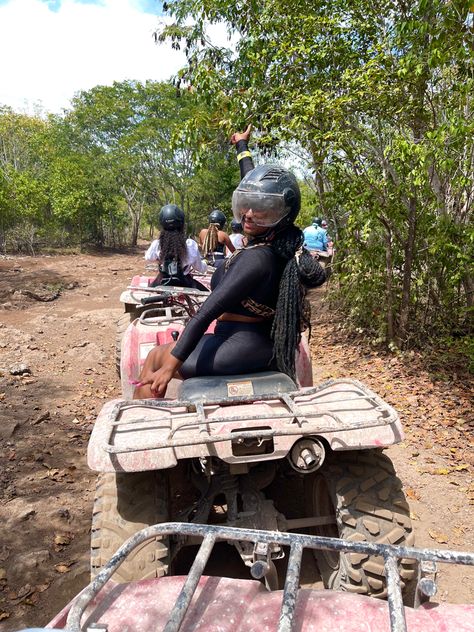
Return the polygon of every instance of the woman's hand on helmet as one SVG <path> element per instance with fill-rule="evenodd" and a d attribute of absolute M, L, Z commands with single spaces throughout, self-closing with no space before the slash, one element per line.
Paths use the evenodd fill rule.
<path fill-rule="evenodd" d="M 236 145 L 240 140 L 243 140 L 248 141 L 250 137 L 252 129 L 252 125 L 250 123 L 247 128 L 244 132 L 236 132 L 232 135 L 230 140 L 232 144 Z"/>

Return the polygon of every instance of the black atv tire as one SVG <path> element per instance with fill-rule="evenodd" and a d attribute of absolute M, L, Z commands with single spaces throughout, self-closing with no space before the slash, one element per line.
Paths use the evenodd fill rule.
<path fill-rule="evenodd" d="M 102 473 L 98 475 L 93 511 L 91 535 L 91 578 L 93 579 L 123 543 L 142 528 L 167 521 L 169 516 L 167 476 L 161 472 L 139 472 L 137 473 Z M 160 577 L 167 574 L 170 560 L 169 541 L 167 537 L 158 537 L 140 545 L 125 560 L 113 576 L 114 580 L 121 583 L 143 579 Z"/>
<path fill-rule="evenodd" d="M 120 317 L 117 322 L 116 328 L 115 345 L 115 361 L 117 374 L 120 379 L 121 375 L 121 349 L 122 341 L 124 334 L 130 323 L 134 321 L 137 317 L 137 311 L 123 313 Z"/>
<path fill-rule="evenodd" d="M 379 450 L 335 452 L 319 471 L 305 477 L 306 515 L 336 515 L 336 524 L 318 527 L 312 532 L 322 536 L 338 537 L 351 541 L 361 541 L 408 546 L 414 546 L 414 537 L 409 508 L 404 495 L 401 482 L 397 477 L 391 460 Z M 387 593 L 383 558 L 353 553 L 340 553 L 328 551 L 314 551 L 322 578 L 326 588 L 385 598 Z M 399 564 L 402 589 L 406 589 L 409 582 L 416 580 L 417 565 L 415 560 L 402 559 Z"/>

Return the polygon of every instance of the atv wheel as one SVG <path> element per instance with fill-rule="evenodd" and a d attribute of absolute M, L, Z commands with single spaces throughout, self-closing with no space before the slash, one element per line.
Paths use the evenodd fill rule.
<path fill-rule="evenodd" d="M 103 473 L 98 476 L 93 511 L 91 535 L 91 578 L 95 577 L 124 542 L 142 528 L 167 521 L 169 516 L 167 478 L 162 472 L 139 472 L 137 473 Z M 125 560 L 112 577 L 116 582 L 128 582 L 148 578 L 160 577 L 168 573 L 169 559 L 169 539 L 158 537 L 140 545 Z"/>
<path fill-rule="evenodd" d="M 116 369 L 119 379 L 121 375 L 121 347 L 122 341 L 124 334 L 130 323 L 134 321 L 137 316 L 135 311 L 123 313 L 117 321 L 115 343 L 115 357 Z"/>
<path fill-rule="evenodd" d="M 357 542 L 361 541 L 408 546 L 414 546 L 414 537 L 408 507 L 400 481 L 396 476 L 391 460 L 379 451 L 336 452 L 320 471 L 305 477 L 306 513 L 317 516 L 336 515 L 336 524 L 317 527 L 317 535 L 341 538 Z M 383 598 L 387 593 L 383 558 L 353 553 L 340 553 L 329 551 L 314 551 L 323 580 L 327 588 L 352 592 Z M 412 580 L 416 579 L 416 560 L 402 559 L 398 565 L 403 588 Z"/>

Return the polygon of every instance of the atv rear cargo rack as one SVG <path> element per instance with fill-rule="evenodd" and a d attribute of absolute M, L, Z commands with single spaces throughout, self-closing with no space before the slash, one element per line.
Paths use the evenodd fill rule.
<path fill-rule="evenodd" d="M 328 380 L 315 387 L 306 387 L 295 391 L 225 397 L 190 400 L 114 400 L 104 406 L 94 426 L 89 444 L 88 458 L 89 466 L 96 471 L 131 471 L 164 469 L 175 466 L 179 459 L 215 456 L 229 463 L 238 463 L 242 461 L 237 445 L 256 445 L 255 452 L 246 452 L 246 462 L 285 458 L 292 446 L 301 438 L 310 436 L 323 438 L 332 450 L 371 449 L 384 447 L 403 440 L 403 432 L 397 412 L 379 397 L 358 381 L 350 379 Z M 146 466 L 141 459 L 144 454 L 146 459 Z"/>
<path fill-rule="evenodd" d="M 280 401 L 289 411 L 284 413 L 276 413 L 258 414 L 258 421 L 280 420 L 287 425 L 280 429 L 238 431 L 238 437 L 244 439 L 281 437 L 294 435 L 321 434 L 328 432 L 341 432 L 347 430 L 360 430 L 392 424 L 398 417 L 385 407 L 376 402 L 373 395 L 359 396 L 345 399 L 343 403 L 348 404 L 365 398 L 380 413 L 376 419 L 346 422 L 341 415 L 327 409 L 303 412 L 295 400 L 303 395 L 301 390 L 292 393 L 268 394 L 250 398 L 243 396 L 204 402 L 151 400 L 150 399 L 127 401 L 122 401 L 116 404 L 111 414 L 110 436 L 104 449 L 111 454 L 116 454 L 146 450 L 157 450 L 161 448 L 175 448 L 185 446 L 236 440 L 237 435 L 232 433 L 213 435 L 208 428 L 222 423 L 243 424 L 249 421 L 255 421 L 256 415 L 207 416 L 206 412 L 217 406 L 233 404 L 253 404 L 257 402 Z M 117 446 L 112 443 L 112 435 L 120 431 L 129 432 L 131 427 L 144 424 L 155 430 L 170 430 L 166 439 L 138 446 L 129 445 Z M 170 416 L 148 418 L 142 414 L 138 417 L 121 419 L 122 413 L 127 410 L 138 409 L 162 410 L 186 409 Z M 306 388 L 303 396 L 316 394 L 320 387 Z M 317 422 L 328 416 L 334 423 L 326 426 Z M 180 439 L 174 438 L 178 432 L 187 434 Z M 188 437 L 191 431 L 198 431 L 194 437 Z"/>

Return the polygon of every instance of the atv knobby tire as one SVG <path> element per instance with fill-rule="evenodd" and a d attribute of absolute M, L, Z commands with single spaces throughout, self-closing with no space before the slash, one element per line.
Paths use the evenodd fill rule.
<path fill-rule="evenodd" d="M 414 546 L 414 535 L 410 518 L 409 508 L 402 490 L 402 483 L 396 476 L 391 460 L 378 450 L 365 451 L 335 452 L 318 472 L 305 478 L 306 513 L 318 516 L 336 514 L 336 524 L 318 527 L 317 534 L 359 542 L 363 541 L 408 546 Z M 316 551 L 315 556 L 326 588 L 346 591 L 383 598 L 387 593 L 383 558 L 353 553 L 340 553 L 328 551 Z M 398 565 L 403 589 L 411 581 L 416 579 L 416 560 L 402 559 Z"/>
<path fill-rule="evenodd" d="M 121 376 L 121 349 L 122 341 L 124 334 L 130 323 L 134 321 L 137 316 L 136 311 L 123 313 L 120 317 L 117 322 L 116 328 L 115 345 L 115 359 L 116 369 L 119 379 Z"/>
<path fill-rule="evenodd" d="M 137 473 L 102 473 L 98 475 L 93 511 L 91 535 L 91 578 L 95 577 L 124 542 L 142 528 L 167 521 L 169 517 L 167 477 L 161 472 L 139 472 Z M 160 577 L 167 574 L 169 563 L 169 538 L 156 538 L 142 544 L 129 555 L 112 577 L 116 582 L 127 582 L 143 579 Z"/>

